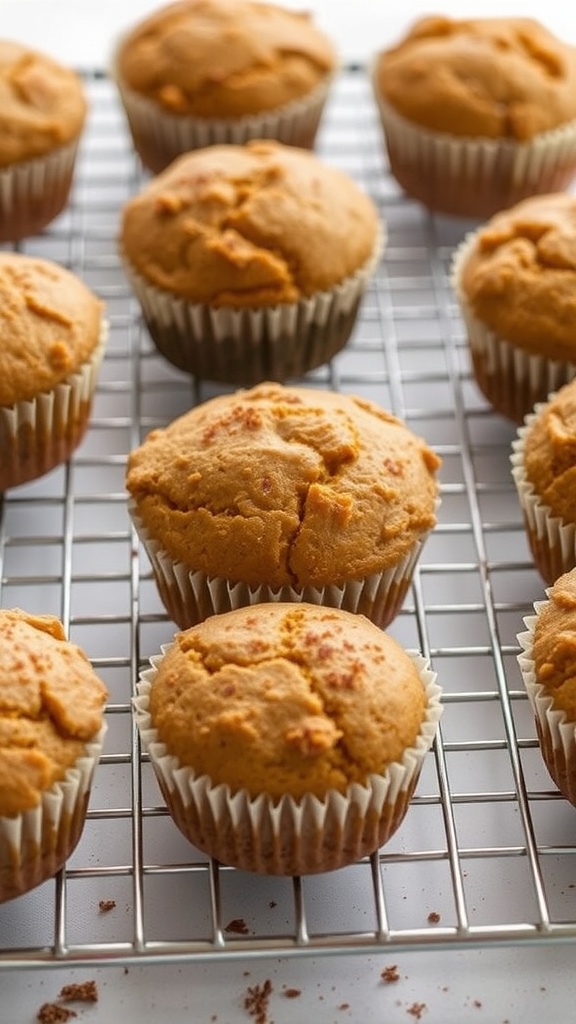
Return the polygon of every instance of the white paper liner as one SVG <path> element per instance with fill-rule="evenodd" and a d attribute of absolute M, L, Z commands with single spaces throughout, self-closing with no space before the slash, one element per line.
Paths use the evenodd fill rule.
<path fill-rule="evenodd" d="M 113 67 L 116 84 L 134 143 L 144 164 L 156 174 L 180 155 L 188 151 L 217 144 L 241 145 L 252 139 L 274 139 L 288 145 L 294 145 L 304 148 L 312 148 L 334 75 L 329 75 L 305 96 L 278 108 L 260 114 L 227 119 L 206 118 L 172 114 L 154 101 L 137 93 L 117 76 Z"/>
<path fill-rule="evenodd" d="M 532 412 L 525 417 L 524 424 L 518 428 L 516 437 L 512 443 L 511 461 L 513 478 L 515 483 L 528 537 L 536 564 L 542 576 L 548 584 L 552 584 L 558 577 L 576 566 L 576 522 L 571 523 L 554 514 L 552 509 L 539 497 L 526 473 L 524 460 L 525 442 L 532 425 L 547 403 L 538 403 Z M 548 401 L 553 401 L 556 395 L 553 391 L 549 396 Z"/>
<path fill-rule="evenodd" d="M 352 275 L 331 289 L 298 302 L 260 308 L 213 307 L 188 302 L 147 283 L 121 252 L 126 275 L 139 302 L 153 342 L 166 359 L 179 368 L 198 377 L 229 384 L 251 386 L 264 381 L 282 382 L 302 377 L 311 370 L 330 361 L 347 343 L 357 318 L 360 303 L 385 245 L 385 229 L 381 224 L 373 251 L 368 261 Z"/>
<path fill-rule="evenodd" d="M 95 391 L 108 337 L 108 321 L 103 319 L 98 342 L 90 358 L 76 371 L 50 391 L 42 393 L 30 400 L 17 402 L 10 406 L 0 406 L 0 436 L 4 442 L 0 480 L 5 480 L 10 487 L 42 475 L 69 456 L 82 438 L 90 405 Z M 17 439 L 22 431 L 26 433 L 25 456 Z"/>
<path fill-rule="evenodd" d="M 79 143 L 78 138 L 48 154 L 31 160 L 0 169 L 0 241 L 15 241 L 26 235 L 37 233 L 60 213 L 67 199 L 72 182 Z M 19 228 L 25 224 L 25 231 Z"/>
<path fill-rule="evenodd" d="M 461 315 L 465 325 L 477 382 L 485 396 L 495 409 L 520 424 L 537 403 L 546 401 L 549 394 L 571 380 L 576 374 L 576 363 L 551 359 L 544 354 L 529 353 L 516 344 L 500 336 L 476 318 L 460 283 L 463 268 L 476 242 L 478 231 L 469 232 L 453 253 L 450 274 L 451 285 L 459 304 Z"/>
<path fill-rule="evenodd" d="M 431 131 L 412 122 L 396 112 L 380 93 L 374 82 L 373 89 L 393 173 L 398 172 L 398 180 L 415 198 L 446 213 L 483 218 L 530 195 L 559 191 L 567 185 L 576 172 L 576 120 L 540 134 L 525 143 L 512 140 L 466 137 Z M 410 168 L 410 184 L 403 180 L 403 170 Z"/>
<path fill-rule="evenodd" d="M 95 771 L 99 761 L 108 724 L 104 721 L 99 733 L 85 745 L 85 753 L 65 774 L 62 780 L 57 781 L 44 793 L 38 806 L 13 817 L 0 817 L 0 902 L 21 894 L 53 876 L 72 852 L 81 834 L 86 814 L 87 800 Z"/>
<path fill-rule="evenodd" d="M 160 595 L 170 616 L 180 629 L 185 629 L 202 621 L 207 617 L 250 605 L 271 602 L 310 603 L 339 609 L 364 615 L 381 628 L 385 628 L 399 611 L 413 576 L 416 565 L 429 532 L 422 535 L 398 563 L 381 572 L 373 573 L 364 578 L 320 587 L 306 586 L 299 588 L 288 585 L 276 588 L 263 584 L 256 587 L 191 570 L 181 562 L 174 562 L 159 542 L 151 536 L 139 517 L 134 499 L 128 495 L 127 507 L 130 517 L 149 558 Z"/>
<path fill-rule="evenodd" d="M 576 723 L 569 721 L 565 712 L 555 708 L 553 698 L 543 685 L 537 681 L 532 650 L 534 634 L 540 613 L 549 601 L 534 602 L 535 614 L 523 618 L 527 630 L 518 634 L 517 639 L 522 649 L 517 658 L 526 692 L 535 718 L 541 750 L 551 777 L 566 798 L 576 806 Z"/>
<path fill-rule="evenodd" d="M 151 668 L 141 672 L 133 705 L 135 718 L 144 747 L 147 751 L 169 809 L 184 826 L 187 837 L 198 844 L 196 827 L 214 837 L 206 852 L 235 867 L 271 874 L 307 874 L 340 868 L 372 852 L 387 841 L 403 820 L 425 757 L 433 742 L 442 712 L 441 690 L 427 660 L 417 652 L 407 651 L 420 675 L 426 692 L 427 709 L 416 743 L 406 750 L 401 761 L 392 763 L 384 773 L 370 775 L 365 785 L 352 783 L 345 794 L 331 789 L 323 799 L 310 795 L 298 800 L 286 795 L 277 800 L 263 793 L 252 799 L 244 789 L 233 793 L 228 785 L 213 786 L 208 775 L 196 776 L 192 769 L 181 765 L 159 740 L 149 712 L 149 693 L 159 665 L 171 645 L 164 645 L 161 654 L 150 659 Z"/>

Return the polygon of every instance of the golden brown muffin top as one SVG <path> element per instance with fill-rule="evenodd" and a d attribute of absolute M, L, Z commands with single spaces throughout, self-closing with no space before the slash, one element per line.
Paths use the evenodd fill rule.
<path fill-rule="evenodd" d="M 463 136 L 528 141 L 538 134 L 555 128 L 576 118 L 576 48 L 559 40 L 534 19 L 511 17 L 464 19 L 430 16 L 418 20 L 398 44 L 378 55 L 375 66 L 375 88 L 399 114 L 429 130 Z"/>
<path fill-rule="evenodd" d="M 398 643 L 362 616 L 306 604 L 264 604 L 212 617 L 177 636 L 158 668 L 150 693 L 150 719 L 169 752 L 200 775 L 207 774 L 214 784 L 229 784 L 233 791 L 246 788 L 253 798 L 262 791 L 276 798 L 286 793 L 297 799 L 310 792 L 321 798 L 330 788 L 343 792 L 352 782 L 364 783 L 371 773 L 381 773 L 416 742 L 426 711 L 426 693 L 415 664 Z"/>
<path fill-rule="evenodd" d="M 343 172 L 325 163 L 308 151 L 271 141 L 209 147 L 182 155 L 124 205 L 119 244 L 129 263 L 148 283 L 194 303 L 241 307 L 291 303 L 334 286 L 363 266 L 374 251 L 379 231 L 378 213 L 371 199 Z"/>
<path fill-rule="evenodd" d="M 9 406 L 16 402 L 30 400 L 42 392 L 51 390 L 90 358 L 100 338 L 103 309 L 103 304 L 80 279 L 63 267 L 53 262 L 10 252 L 0 253 L 0 405 Z"/>
<path fill-rule="evenodd" d="M 53 616 L 36 616 L 17 609 L 0 610 L 0 816 L 12 816 L 37 806 L 44 792 L 64 777 L 65 773 L 85 752 L 85 744 L 96 737 L 103 724 L 103 708 L 108 695 L 105 686 L 95 673 L 86 655 L 78 646 L 66 640 L 61 622 Z"/>
<path fill-rule="evenodd" d="M 459 289 L 476 317 L 499 335 L 530 353 L 546 354 L 552 360 L 576 362 L 576 197 L 561 193 L 529 198 L 496 215 L 476 234 L 471 250 L 465 258 L 460 273 Z"/>
<path fill-rule="evenodd" d="M 307 95 L 335 69 L 337 61 L 333 45 L 308 14 L 289 10 L 277 5 L 236 0 L 184 0 L 159 9 L 133 28 L 120 43 L 116 56 L 115 75 L 132 89 L 160 105 L 163 110 L 172 114 L 223 119 L 240 117 L 278 108 Z"/>
<path fill-rule="evenodd" d="M 130 456 L 126 481 L 143 524 L 174 560 L 206 574 L 251 584 L 317 586 L 359 579 L 398 563 L 435 524 L 438 487 L 435 474 L 441 462 L 437 455 L 399 420 L 365 399 L 313 389 L 266 384 L 215 398 L 196 407 L 164 429 L 154 430 Z"/>
<path fill-rule="evenodd" d="M 569 721 L 576 721 L 576 569 L 561 576 L 547 592 L 548 599 L 541 607 L 537 616 L 533 637 L 532 654 L 535 665 L 536 680 L 541 684 L 552 698 L 555 708 L 565 712 Z"/>
<path fill-rule="evenodd" d="M 576 379 L 560 389 L 558 393 L 539 410 L 535 418 L 527 429 L 524 440 L 524 467 L 527 478 L 542 502 L 550 508 L 554 516 L 558 516 L 566 522 L 576 522 L 576 505 L 574 497 L 576 482 Z"/>
<path fill-rule="evenodd" d="M 78 137 L 83 127 L 87 110 L 87 104 L 81 80 L 74 71 L 61 65 L 50 57 L 15 42 L 0 39 L 0 168 L 42 156 Z"/>

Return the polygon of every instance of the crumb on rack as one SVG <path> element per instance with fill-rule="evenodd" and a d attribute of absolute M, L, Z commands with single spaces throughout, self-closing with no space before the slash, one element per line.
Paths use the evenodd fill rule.
<path fill-rule="evenodd" d="M 244 1000 L 244 1007 L 250 1016 L 254 1018 L 257 1024 L 268 1024 L 268 1012 L 269 1002 L 273 989 L 271 981 L 267 978 L 263 983 L 248 987 Z"/>
<path fill-rule="evenodd" d="M 225 927 L 225 932 L 230 933 L 245 935 L 249 934 L 249 930 L 246 923 L 243 918 L 237 918 L 231 920 Z"/>

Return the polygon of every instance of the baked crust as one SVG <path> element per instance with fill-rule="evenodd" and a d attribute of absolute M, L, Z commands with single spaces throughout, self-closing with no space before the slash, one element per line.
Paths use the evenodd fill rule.
<path fill-rule="evenodd" d="M 430 16 L 418 20 L 398 44 L 378 54 L 375 64 L 375 86 L 396 111 L 410 121 L 430 130 L 455 136 L 526 141 L 576 118 L 576 48 L 558 39 L 535 19 L 510 17 L 466 19 Z"/>
<path fill-rule="evenodd" d="M 376 206 L 348 175 L 307 151 L 272 141 L 208 147 L 181 156 L 124 205 L 119 242 L 126 260 L 149 284 L 193 303 L 205 303 L 215 306 L 254 307 L 294 302 L 335 286 L 361 268 L 374 253 L 380 227 Z"/>
<path fill-rule="evenodd" d="M 185 0 L 162 8 L 134 27 L 120 42 L 115 59 L 115 72 L 124 83 L 141 95 L 152 100 L 168 113 L 205 118 L 236 118 L 278 108 L 307 95 L 335 69 L 337 60 L 333 45 L 307 13 L 292 11 L 273 4 L 223 0 Z"/>
<path fill-rule="evenodd" d="M 194 408 L 164 429 L 154 430 L 129 457 L 126 482 L 143 525 L 174 561 L 212 576 L 254 585 L 318 587 L 362 578 L 398 563 L 436 523 L 438 456 L 400 421 L 368 400 L 320 390 L 264 384 L 253 389 L 220 396 Z"/>
<path fill-rule="evenodd" d="M 16 42 L 0 39 L 0 169 L 42 156 L 76 139 L 82 131 L 87 113 L 87 103 L 81 80 L 75 72 L 49 57 Z"/>
<path fill-rule="evenodd" d="M 352 782 L 364 782 L 371 773 L 382 773 L 416 741 L 426 710 L 426 694 L 416 666 L 399 644 L 362 616 L 312 605 L 286 605 L 269 603 L 210 618 L 190 630 L 178 634 L 159 666 L 150 693 L 150 709 L 153 725 L 172 756 L 194 769 L 196 775 L 209 775 L 213 785 L 228 784 L 232 790 L 246 789 L 253 798 L 262 792 L 272 797 L 287 794 L 296 799 L 310 793 L 322 798 L 330 788 L 344 792 Z"/>

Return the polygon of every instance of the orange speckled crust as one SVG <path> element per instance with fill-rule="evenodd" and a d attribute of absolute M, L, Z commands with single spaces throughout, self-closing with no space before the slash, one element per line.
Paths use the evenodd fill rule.
<path fill-rule="evenodd" d="M 460 287 L 475 316 L 500 336 L 530 353 L 546 354 L 551 360 L 576 362 L 576 198 L 563 192 L 525 200 L 493 217 L 478 233 L 473 247 L 462 268 Z"/>
<path fill-rule="evenodd" d="M 181 156 L 124 205 L 119 241 L 128 261 L 149 283 L 193 303 L 206 303 L 216 306 L 255 307 L 293 302 L 333 287 L 359 269 L 372 256 L 378 235 L 379 219 L 375 204 L 345 173 L 322 162 L 311 152 L 273 142 L 251 142 L 244 146 L 213 146 Z"/>
<path fill-rule="evenodd" d="M 576 507 L 574 499 L 576 480 L 576 380 L 562 387 L 551 401 L 543 405 L 527 430 L 524 443 L 524 466 L 527 478 L 544 505 L 548 506 L 552 515 L 558 517 L 568 524 L 576 521 Z"/>
<path fill-rule="evenodd" d="M 438 456 L 399 420 L 366 400 L 321 390 L 267 384 L 216 398 L 192 409 L 165 429 L 153 431 L 129 458 L 127 485 L 144 525 L 174 560 L 206 574 L 252 584 L 318 586 L 365 577 L 397 563 L 436 523 Z"/>
<path fill-rule="evenodd" d="M 375 70 L 375 85 L 396 111 L 409 120 L 427 129 L 456 136 L 508 139 L 524 142 L 576 118 L 576 48 L 557 39 L 543 26 L 531 19 L 506 17 L 462 20 L 431 16 L 419 20 L 398 44 L 378 55 Z"/>
<path fill-rule="evenodd" d="M 85 653 L 76 645 L 67 641 L 61 623 L 53 616 L 35 616 L 16 609 L 0 611 L 0 816 L 12 816 L 37 806 L 43 792 L 64 775 L 83 753 L 86 745 L 101 729 L 107 689 L 95 673 Z"/>
<path fill-rule="evenodd" d="M 61 65 L 50 57 L 15 42 L 0 39 L 0 169 L 44 155 L 78 137 L 83 129 L 87 111 L 87 104 L 81 80 L 75 72 Z"/>
<path fill-rule="evenodd" d="M 0 405 L 10 406 L 14 403 L 31 399 L 43 392 L 51 390 L 90 358 L 100 339 L 103 310 L 103 304 L 80 279 L 58 264 L 10 252 L 0 253 L 0 327 L 2 342 L 0 349 Z"/>
<path fill-rule="evenodd" d="M 171 754 L 200 774 L 208 774 L 214 784 L 227 783 L 234 791 L 245 787 L 253 798 L 262 792 L 274 797 L 287 793 L 297 800 L 308 792 L 321 797 L 331 788 L 344 792 L 353 781 L 364 782 L 370 773 L 381 773 L 415 741 L 425 714 L 426 696 L 414 663 L 396 642 L 362 616 L 311 605 L 266 604 L 213 617 L 178 635 L 159 667 L 149 697 L 153 724 Z"/>
<path fill-rule="evenodd" d="M 135 91 L 154 101 L 167 112 L 209 118 L 234 118 L 275 109 L 308 94 L 336 68 L 337 58 L 331 42 L 313 23 L 309 15 L 270 4 L 223 0 L 185 0 L 162 8 L 134 27 L 121 42 L 116 55 L 116 74 Z"/>
<path fill-rule="evenodd" d="M 532 653 L 535 665 L 536 679 L 553 699 L 555 708 L 565 712 L 569 721 L 576 722 L 576 569 L 559 578 L 547 592 L 547 601 L 540 610 L 534 630 Z"/>

